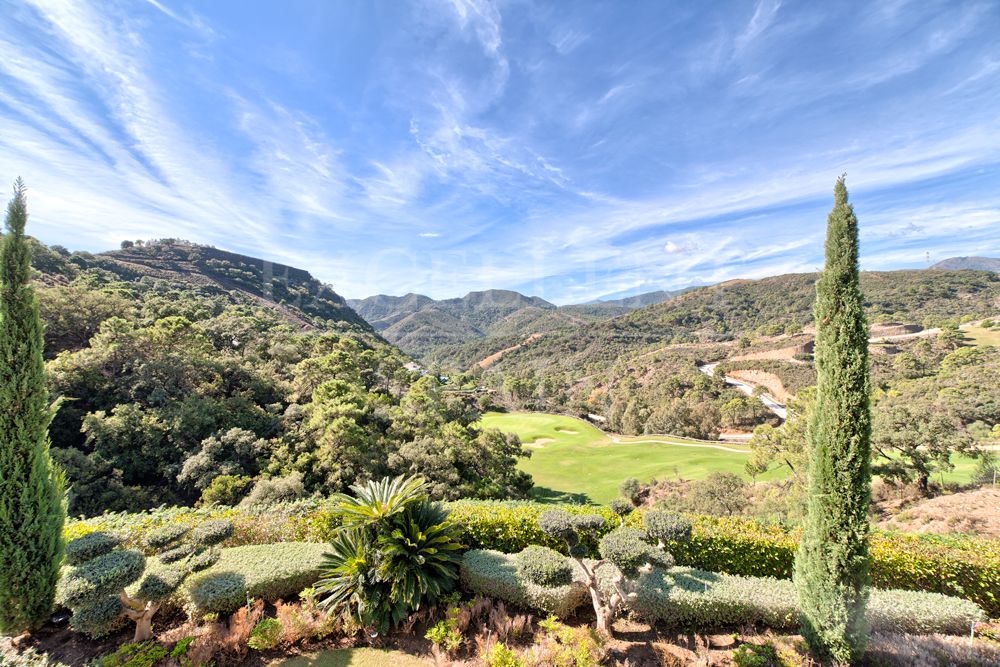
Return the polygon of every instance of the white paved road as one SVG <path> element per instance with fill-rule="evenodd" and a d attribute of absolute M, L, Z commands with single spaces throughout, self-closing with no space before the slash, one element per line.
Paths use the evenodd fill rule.
<path fill-rule="evenodd" d="M 787 419 L 787 410 L 785 405 L 779 402 L 771 395 L 765 393 L 759 396 L 765 406 L 772 412 L 783 420 Z M 746 394 L 751 396 L 754 394 L 755 386 L 746 382 L 733 378 L 729 376 L 725 376 L 725 382 Z M 699 366 L 699 370 L 707 375 L 712 376 L 719 363 L 712 363 Z"/>

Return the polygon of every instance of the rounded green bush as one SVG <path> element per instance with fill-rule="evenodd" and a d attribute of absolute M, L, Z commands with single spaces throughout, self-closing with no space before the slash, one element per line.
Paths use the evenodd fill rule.
<path fill-rule="evenodd" d="M 515 556 L 518 574 L 525 579 L 541 586 L 551 587 L 567 585 L 573 580 L 573 570 L 567 558 L 552 549 L 543 546 L 531 545 Z"/>
<path fill-rule="evenodd" d="M 146 537 L 145 542 L 146 546 L 154 550 L 158 550 L 163 549 L 173 544 L 190 531 L 190 527 L 182 524 L 170 524 L 152 532 Z"/>
<path fill-rule="evenodd" d="M 197 544 L 205 546 L 215 545 L 220 543 L 233 535 L 234 529 L 232 522 L 225 520 L 212 520 L 204 523 L 195 528 L 191 533 L 191 540 Z"/>
<path fill-rule="evenodd" d="M 65 549 L 66 560 L 69 565 L 78 565 L 110 552 L 120 545 L 121 541 L 118 537 L 102 532 L 94 532 L 67 542 Z"/>
<path fill-rule="evenodd" d="M 605 536 L 601 541 L 599 545 L 601 556 L 616 566 L 626 577 L 633 578 L 638 576 L 640 568 L 648 564 L 659 565 L 665 567 L 673 566 L 673 559 L 668 554 L 646 542 L 644 531 L 635 528 L 623 527 L 614 530 Z"/>
<path fill-rule="evenodd" d="M 597 514 L 584 514 L 572 516 L 572 524 L 577 531 L 585 533 L 595 533 L 601 530 L 605 527 L 606 522 L 605 518 Z"/>
<path fill-rule="evenodd" d="M 548 510 L 541 513 L 538 517 L 538 526 L 542 532 L 554 538 L 569 541 L 575 540 L 576 534 L 576 529 L 573 519 L 574 517 L 566 512 L 559 510 Z"/>
<path fill-rule="evenodd" d="M 649 539 L 665 543 L 676 542 L 688 542 L 691 538 L 693 526 L 689 520 L 679 515 L 667 512 L 654 510 L 647 512 L 643 515 L 643 526 Z"/>
<path fill-rule="evenodd" d="M 178 566 L 171 566 L 158 569 L 154 572 L 148 573 L 141 581 L 135 597 L 139 599 L 156 602 L 166 599 L 181 585 L 188 573 L 186 568 Z"/>
<path fill-rule="evenodd" d="M 194 572 L 206 569 L 217 562 L 220 557 L 220 552 L 216 549 L 208 549 L 191 557 L 187 564 L 189 570 Z"/>
<path fill-rule="evenodd" d="M 145 569 L 145 557 L 136 550 L 118 550 L 103 555 L 86 562 L 71 570 L 63 579 L 61 597 L 64 603 L 71 608 L 85 605 L 105 596 L 116 593 L 139 579 Z"/>
<path fill-rule="evenodd" d="M 117 595 L 106 595 L 98 598 L 91 603 L 74 610 L 72 618 L 72 625 L 74 629 L 95 638 L 104 636 L 115 630 L 122 621 L 123 604 Z"/>
<path fill-rule="evenodd" d="M 178 561 L 187 557 L 194 553 L 197 547 L 192 544 L 183 544 L 162 553 L 158 557 L 161 562 L 170 563 Z"/>
<path fill-rule="evenodd" d="M 635 507 L 630 500 L 623 498 L 615 498 L 609 505 L 610 509 L 616 514 L 623 517 L 634 511 Z"/>

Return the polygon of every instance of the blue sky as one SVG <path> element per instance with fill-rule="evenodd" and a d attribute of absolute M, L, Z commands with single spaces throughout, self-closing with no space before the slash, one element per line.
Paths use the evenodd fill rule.
<path fill-rule="evenodd" d="M 47 242 L 92 251 L 114 248 L 124 238 L 178 237 L 305 267 L 348 297 L 415 291 L 441 298 L 492 287 L 515 289 L 565 304 L 601 296 L 816 269 L 822 262 L 822 236 L 835 178 L 844 171 L 862 227 L 864 269 L 916 268 L 951 255 L 1000 254 L 1000 3 L 925 0 L 874 2 L 669 2 L 545 3 L 524 1 L 436 0 L 426 2 L 106 0 L 0 2 L 0 181 L 22 176 L 30 186 L 30 232 Z"/>

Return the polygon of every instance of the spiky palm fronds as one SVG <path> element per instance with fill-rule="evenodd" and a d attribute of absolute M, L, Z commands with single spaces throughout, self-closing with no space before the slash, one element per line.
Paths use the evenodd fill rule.
<path fill-rule="evenodd" d="M 401 475 L 395 478 L 386 478 L 352 486 L 355 496 L 340 494 L 334 496 L 335 512 L 340 515 L 342 523 L 345 527 L 367 526 L 381 522 L 405 510 L 407 506 L 424 498 L 427 491 L 427 485 L 424 479 L 418 476 L 405 477 Z"/>
<path fill-rule="evenodd" d="M 364 625 L 383 633 L 404 620 L 410 612 L 436 600 L 444 593 L 452 589 L 457 578 L 460 544 L 444 507 L 427 499 L 426 486 L 421 478 L 398 478 L 355 486 L 356 497 L 341 496 L 336 501 L 343 523 L 331 543 L 331 551 L 324 562 L 325 575 L 316 585 L 322 597 L 322 604 L 328 611 L 355 616 Z"/>
<path fill-rule="evenodd" d="M 442 519 L 447 515 L 440 506 L 432 503 L 423 503 L 412 510 L 395 518 L 391 532 L 381 535 L 378 540 L 378 547 L 381 557 L 378 570 L 379 579 L 391 585 L 391 598 L 402 601 L 408 609 L 419 609 L 423 601 L 433 602 L 443 594 L 451 590 L 457 577 L 457 570 L 461 546 L 456 539 L 453 526 Z"/>

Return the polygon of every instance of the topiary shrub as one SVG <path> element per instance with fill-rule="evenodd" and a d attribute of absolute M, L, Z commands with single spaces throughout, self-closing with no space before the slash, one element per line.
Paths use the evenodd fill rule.
<path fill-rule="evenodd" d="M 793 630 L 799 627 L 800 611 L 796 589 L 792 581 L 763 577 L 733 576 L 684 567 L 675 567 L 668 569 L 656 568 L 640 575 L 627 606 L 641 618 L 679 628 L 703 630 L 755 624 L 778 630 Z M 873 590 L 867 613 L 867 621 L 874 629 L 915 634 L 963 634 L 969 632 L 973 623 L 984 618 L 983 610 L 969 601 L 933 593 L 893 590 Z M 599 583 L 605 594 L 614 594 L 614 571 L 607 570 L 599 573 Z"/>
<path fill-rule="evenodd" d="M 571 557 L 575 560 L 584 575 L 584 579 L 590 593 L 597 619 L 597 631 L 605 636 L 611 636 L 611 624 L 621 604 L 634 597 L 635 579 L 643 572 L 655 566 L 668 567 L 673 564 L 673 558 L 660 546 L 654 546 L 648 542 L 650 532 L 662 544 L 667 532 L 657 530 L 645 531 L 634 528 L 621 526 L 601 538 L 598 549 L 603 559 L 596 562 L 583 560 L 587 549 L 583 538 L 593 537 L 603 528 L 605 521 L 601 515 L 574 515 L 558 510 L 548 510 L 538 517 L 539 528 L 548 535 L 564 541 Z M 614 572 L 609 580 L 613 591 L 608 591 L 599 585 L 597 574 L 602 567 L 606 570 Z M 669 535 L 681 536 L 683 531 L 675 531 Z M 690 536 L 690 526 L 686 532 Z"/>
<path fill-rule="evenodd" d="M 610 509 L 619 517 L 620 522 L 620 526 L 624 526 L 625 522 L 625 517 L 634 511 L 635 507 L 631 501 L 625 498 L 615 498 L 609 505 Z"/>
<path fill-rule="evenodd" d="M 121 541 L 118 537 L 104 533 L 94 532 L 67 543 L 65 551 L 66 561 L 69 565 L 78 565 L 108 553 L 120 545 Z"/>
<path fill-rule="evenodd" d="M 651 541 L 655 541 L 661 548 L 670 543 L 686 543 L 691 541 L 693 527 L 691 521 L 679 515 L 659 510 L 655 510 L 644 513 L 643 518 L 643 528 L 647 536 Z"/>
<path fill-rule="evenodd" d="M 190 532 L 194 542 L 180 547 L 177 543 L 189 533 L 188 527 L 171 525 L 150 533 L 145 540 L 148 548 L 155 550 L 166 550 L 167 559 L 165 563 L 143 575 L 146 570 L 146 558 L 140 551 L 119 549 L 119 540 L 115 537 L 99 533 L 89 534 L 72 541 L 67 546 L 68 559 L 73 566 L 63 579 L 60 589 L 60 600 L 73 611 L 73 624 L 76 629 L 95 637 L 106 635 L 125 617 L 136 623 L 134 642 L 143 642 L 152 639 L 152 619 L 164 601 L 172 595 L 190 573 L 206 568 L 219 556 L 214 546 L 232 534 L 232 525 L 217 521 L 207 523 Z M 133 599 L 124 589 L 141 579 Z"/>
<path fill-rule="evenodd" d="M 589 597 L 588 589 L 584 583 L 582 571 L 574 572 L 574 577 L 568 584 L 557 586 L 542 586 L 519 574 L 517 556 L 489 550 L 469 550 L 462 557 L 460 570 L 461 582 L 464 588 L 484 597 L 495 598 L 519 607 L 542 610 L 562 618 L 570 618 Z"/>
<path fill-rule="evenodd" d="M 274 544 L 252 545 L 222 549 L 217 563 L 192 575 L 185 581 L 180 594 L 190 616 L 199 617 L 209 613 L 230 614 L 246 604 L 247 596 L 268 601 L 272 601 L 293 596 L 316 583 L 322 575 L 324 559 L 329 549 L 325 544 L 294 542 L 283 542 Z"/>
<path fill-rule="evenodd" d="M 573 570 L 566 557 L 547 547 L 534 545 L 527 548 L 515 557 L 518 575 L 524 579 L 541 586 L 551 587 L 568 585 L 573 580 Z"/>

